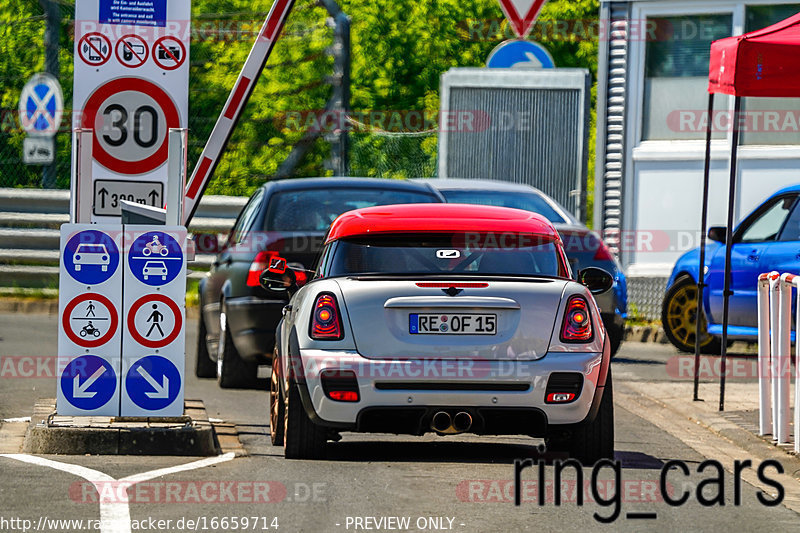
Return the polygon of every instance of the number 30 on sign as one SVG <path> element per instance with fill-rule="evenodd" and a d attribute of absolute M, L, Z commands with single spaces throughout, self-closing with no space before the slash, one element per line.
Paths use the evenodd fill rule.
<path fill-rule="evenodd" d="M 153 171 L 168 160 L 168 129 L 181 127 L 177 106 L 167 93 L 154 83 L 140 78 L 129 77 L 115 79 L 102 85 L 90 95 L 85 105 L 82 126 L 95 131 L 93 150 L 94 159 L 108 170 L 122 174 L 141 174 Z"/>

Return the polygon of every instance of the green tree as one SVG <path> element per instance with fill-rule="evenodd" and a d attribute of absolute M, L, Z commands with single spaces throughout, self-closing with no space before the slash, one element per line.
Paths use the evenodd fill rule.
<path fill-rule="evenodd" d="M 433 117 L 439 109 L 439 76 L 452 67 L 481 67 L 494 46 L 512 36 L 496 0 L 338 0 L 342 8 L 352 18 L 352 108 L 357 111 L 422 111 Z M 295 121 L 285 119 L 293 113 L 322 110 L 332 91 L 325 78 L 332 73 L 332 58 L 325 51 L 332 43 L 332 31 L 326 26 L 327 12 L 312 0 L 299 0 L 221 160 L 209 188 L 210 193 L 247 195 L 273 174 L 305 132 Z M 190 56 L 190 167 L 195 163 L 218 117 L 273 0 L 196 0 L 192 1 L 193 35 Z M 0 7 L 0 97 L 4 111 L 16 109 L 21 88 L 30 75 L 42 69 L 44 21 L 37 0 L 6 0 Z M 351 159 L 354 174 L 410 177 L 434 173 L 438 137 L 434 133 L 412 137 L 393 137 L 354 133 Z M 533 35 L 550 50 L 558 66 L 587 68 L 595 75 L 597 60 L 597 40 L 575 30 L 580 22 L 597 20 L 598 0 L 551 0 L 544 8 L 539 21 L 568 21 L 569 31 L 550 31 L 541 23 Z M 40 176 L 39 168 L 20 165 L 22 134 L 5 124 L 0 131 L 0 186 L 38 186 Z M 73 50 L 71 25 L 74 9 L 67 0 L 61 4 L 64 15 L 61 36 L 61 79 L 67 107 L 71 107 Z M 319 139 L 296 171 L 295 176 L 327 175 L 322 162 L 330 155 L 328 143 Z M 59 135 L 59 187 L 69 186 L 69 132 Z"/>

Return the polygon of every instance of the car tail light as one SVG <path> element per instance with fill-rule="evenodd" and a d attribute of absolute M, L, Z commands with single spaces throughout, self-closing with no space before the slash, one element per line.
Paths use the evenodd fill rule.
<path fill-rule="evenodd" d="M 337 302 L 335 296 L 329 293 L 322 293 L 317 298 L 313 310 L 310 328 L 310 335 L 312 339 L 319 340 L 341 340 L 343 337 L 343 331 Z"/>
<path fill-rule="evenodd" d="M 260 286 L 259 278 L 261 274 L 270 264 L 272 258 L 279 255 L 277 251 L 260 251 L 256 256 L 250 266 L 246 284 L 249 287 L 256 287 Z"/>
<path fill-rule="evenodd" d="M 597 238 L 598 247 L 594 256 L 594 261 L 613 261 L 614 258 L 608 247 L 606 245 L 602 240 L 602 239 Z"/>
<path fill-rule="evenodd" d="M 294 270 L 294 271 L 296 278 L 296 283 L 298 287 L 302 287 L 307 281 L 308 277 L 305 271 L 299 270 Z"/>
<path fill-rule="evenodd" d="M 546 399 L 546 403 L 566 403 L 570 402 L 574 400 L 576 396 L 574 393 L 549 393 Z"/>
<path fill-rule="evenodd" d="M 586 343 L 592 341 L 593 337 L 593 332 L 589 307 L 587 301 L 581 296 L 574 295 L 568 300 L 561 333 L 561 341 L 569 343 Z"/>

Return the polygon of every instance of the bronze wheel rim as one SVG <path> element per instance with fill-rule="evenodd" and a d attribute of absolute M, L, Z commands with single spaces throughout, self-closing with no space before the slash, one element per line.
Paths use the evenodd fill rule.
<path fill-rule="evenodd" d="M 279 403 L 280 399 L 277 376 L 276 372 L 277 370 L 274 357 L 273 362 L 270 383 L 270 431 L 273 441 L 277 433 L 277 424 L 279 423 L 280 409 Z"/>
<path fill-rule="evenodd" d="M 697 303 L 697 286 L 689 284 L 684 284 L 672 295 L 667 307 L 667 321 L 665 325 L 676 339 L 686 347 L 694 347 L 695 343 Z M 713 341 L 713 337 L 707 333 L 707 324 L 704 314 L 701 313 L 700 319 L 701 341 L 701 348 L 707 346 Z"/>

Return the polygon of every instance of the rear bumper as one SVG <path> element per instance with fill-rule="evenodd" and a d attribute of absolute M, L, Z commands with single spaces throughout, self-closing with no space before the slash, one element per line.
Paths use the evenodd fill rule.
<path fill-rule="evenodd" d="M 597 395 L 603 357 L 602 353 L 550 353 L 536 361 L 407 360 L 368 360 L 353 351 L 301 350 L 300 360 L 292 363 L 296 382 L 299 386 L 305 409 L 315 423 L 348 431 L 357 431 L 419 434 L 429 430 L 430 418 L 438 410 L 464 410 L 472 414 L 475 422 L 472 432 L 482 434 L 525 434 L 535 436 L 545 436 L 548 426 L 568 426 L 581 423 L 592 417 L 594 404 L 602 395 Z M 360 398 L 359 402 L 350 403 L 335 401 L 325 395 L 320 374 L 327 370 L 350 370 L 356 374 Z M 579 396 L 571 404 L 545 404 L 545 390 L 551 372 L 575 372 L 583 375 L 583 384 Z"/>
<path fill-rule="evenodd" d="M 274 347 L 275 339 L 275 332 L 282 315 L 283 308 L 287 303 L 282 300 L 267 300 L 255 297 L 245 297 L 241 298 L 232 298 L 225 301 L 225 309 L 227 320 L 227 326 L 230 330 L 233 341 L 237 351 L 242 358 L 247 361 L 265 364 L 270 362 Z"/>

